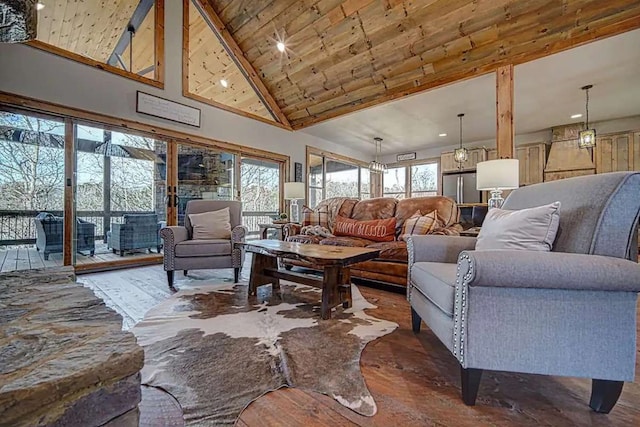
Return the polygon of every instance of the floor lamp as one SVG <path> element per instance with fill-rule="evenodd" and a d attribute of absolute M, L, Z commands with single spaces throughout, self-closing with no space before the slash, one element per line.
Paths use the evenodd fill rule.
<path fill-rule="evenodd" d="M 284 182 L 284 196 L 285 200 L 290 200 L 290 214 L 289 218 L 291 222 L 300 223 L 299 207 L 297 201 L 305 198 L 305 184 L 301 182 Z"/>

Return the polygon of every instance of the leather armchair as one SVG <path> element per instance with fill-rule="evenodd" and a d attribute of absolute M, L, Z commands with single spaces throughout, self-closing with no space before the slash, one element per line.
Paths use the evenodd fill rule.
<path fill-rule="evenodd" d="M 244 259 L 244 248 L 238 244 L 244 242 L 248 229 L 241 224 L 242 214 L 242 202 L 234 201 L 202 200 L 191 200 L 186 205 L 184 221 L 184 226 L 171 226 L 162 228 L 160 234 L 164 242 L 164 269 L 167 273 L 169 288 L 174 289 L 174 270 L 183 270 L 186 276 L 188 270 L 202 269 L 234 268 L 234 282 L 237 284 Z M 229 207 L 232 232 L 231 239 L 192 240 L 193 229 L 188 215 L 219 210 Z"/>
<path fill-rule="evenodd" d="M 552 252 L 501 250 L 474 251 L 475 237 L 414 236 L 409 239 L 408 299 L 411 306 L 413 331 L 419 333 L 422 319 L 460 362 L 463 402 L 474 405 L 483 369 L 538 374 L 592 378 L 591 408 L 597 412 L 608 413 L 616 403 L 625 381 L 633 381 L 636 355 L 636 319 L 637 295 L 640 290 L 640 267 L 637 262 L 637 231 L 640 212 L 640 173 L 625 172 L 580 177 L 523 187 L 512 192 L 503 205 L 503 209 L 516 210 L 561 201 L 560 224 Z"/>

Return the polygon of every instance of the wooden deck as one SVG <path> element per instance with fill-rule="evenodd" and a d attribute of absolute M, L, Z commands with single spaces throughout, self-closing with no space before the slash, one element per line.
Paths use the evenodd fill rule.
<path fill-rule="evenodd" d="M 63 266 L 63 253 L 50 254 L 48 260 L 45 260 L 43 254 L 36 250 L 35 245 L 19 245 L 15 246 L 0 246 L 0 272 L 6 272 Z M 105 243 L 97 241 L 95 255 L 91 256 L 85 255 L 78 253 L 76 257 L 76 266 L 88 266 L 100 263 L 107 263 L 111 264 L 119 262 L 129 262 L 133 259 L 155 257 L 159 257 L 155 252 L 150 254 L 143 251 L 128 253 L 122 257 L 113 253 L 107 247 Z"/>
<path fill-rule="evenodd" d="M 417 336 L 411 331 L 409 307 L 405 295 L 359 286 L 363 296 L 378 307 L 374 316 L 397 322 L 401 326 L 396 331 L 368 344 L 363 352 L 360 363 L 364 377 L 379 409 L 375 417 L 363 417 L 347 409 L 328 396 L 296 388 L 285 388 L 266 394 L 249 405 L 242 413 L 236 425 L 241 426 L 440 426 L 623 426 L 640 425 L 640 377 L 634 383 L 625 383 L 619 402 L 609 415 L 595 414 L 588 406 L 591 383 L 590 379 L 507 373 L 486 371 L 483 377 L 476 406 L 468 407 L 461 402 L 459 380 L 459 363 L 427 327 Z M 161 265 L 133 269 L 82 275 L 77 280 L 88 286 L 110 306 L 124 316 L 123 328 L 128 329 L 143 318 L 146 311 L 171 295 Z M 179 405 L 166 393 L 143 386 L 140 426 L 183 425 Z M 191 279 L 218 279 L 232 283 L 233 273 L 231 269 L 193 271 L 189 273 Z M 242 271 L 242 280 L 248 280 L 250 269 L 247 261 Z M 184 280 L 182 273 L 176 273 L 176 286 L 178 290 Z M 640 371 L 640 356 L 635 370 Z"/>

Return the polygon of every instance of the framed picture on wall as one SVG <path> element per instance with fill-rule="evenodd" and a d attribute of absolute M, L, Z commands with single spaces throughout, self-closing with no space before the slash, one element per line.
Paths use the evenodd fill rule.
<path fill-rule="evenodd" d="M 297 182 L 303 182 L 302 173 L 302 163 L 295 162 L 294 165 L 294 181 Z"/>

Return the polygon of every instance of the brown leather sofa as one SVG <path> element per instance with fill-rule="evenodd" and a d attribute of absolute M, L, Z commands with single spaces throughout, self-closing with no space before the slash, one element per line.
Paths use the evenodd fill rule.
<path fill-rule="evenodd" d="M 333 230 L 338 215 L 360 221 L 379 219 L 396 218 L 396 236 L 394 241 L 388 242 L 378 242 L 356 237 L 324 237 L 300 234 L 301 226 L 297 224 L 287 224 L 283 229 L 283 236 L 286 241 L 313 244 L 375 248 L 381 250 L 380 257 L 374 260 L 356 264 L 351 267 L 352 276 L 383 282 L 395 285 L 406 286 L 408 257 L 406 242 L 398 240 L 404 221 L 413 215 L 418 209 L 424 215 L 436 210 L 439 218 L 445 226 L 438 229 L 434 234 L 458 235 L 462 228 L 459 224 L 459 210 L 455 202 L 451 198 L 440 196 L 420 197 L 399 200 L 392 198 L 378 198 L 362 200 L 347 198 L 330 198 L 319 203 L 315 210 L 327 208 L 329 229 Z M 310 268 L 316 267 L 304 261 L 287 260 L 284 266 L 300 266 Z"/>

